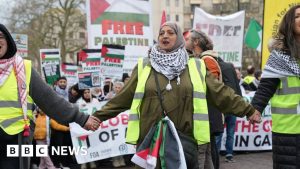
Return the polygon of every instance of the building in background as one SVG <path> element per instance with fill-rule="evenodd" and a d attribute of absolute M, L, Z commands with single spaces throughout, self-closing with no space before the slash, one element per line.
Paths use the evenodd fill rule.
<path fill-rule="evenodd" d="M 161 18 L 163 10 L 166 10 L 167 21 L 172 21 L 177 23 L 183 30 L 187 30 L 192 27 L 193 19 L 194 7 L 200 7 L 210 14 L 215 15 L 226 15 L 234 13 L 241 10 L 245 10 L 245 32 L 248 26 L 250 19 L 253 18 L 259 22 L 262 26 L 263 10 L 264 6 L 263 4 L 263 0 L 252 1 L 250 0 L 158 0 L 152 0 L 153 8 L 153 21 L 154 39 L 157 39 L 160 25 Z M 243 55 L 242 70 L 248 66 L 246 65 L 254 64 L 256 68 L 260 68 L 261 60 L 261 54 L 255 50 L 249 48 L 244 45 L 243 50 Z"/>

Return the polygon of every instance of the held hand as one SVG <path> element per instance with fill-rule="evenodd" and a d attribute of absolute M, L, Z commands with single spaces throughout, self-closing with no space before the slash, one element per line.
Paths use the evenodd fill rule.
<path fill-rule="evenodd" d="M 89 116 L 88 120 L 87 121 L 84 126 L 85 129 L 94 131 L 98 129 L 100 125 L 101 121 L 97 118 L 93 116 Z"/>
<path fill-rule="evenodd" d="M 262 122 L 261 113 L 259 111 L 255 110 L 255 112 L 247 119 L 251 122 L 250 123 L 254 124 L 252 123 L 261 123 Z"/>

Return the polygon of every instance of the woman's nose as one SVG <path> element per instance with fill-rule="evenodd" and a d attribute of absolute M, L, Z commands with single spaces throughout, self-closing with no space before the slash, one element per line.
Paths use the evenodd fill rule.
<path fill-rule="evenodd" d="M 167 38 L 168 36 L 167 32 L 166 34 L 165 32 L 162 36 L 164 37 L 162 38 Z"/>

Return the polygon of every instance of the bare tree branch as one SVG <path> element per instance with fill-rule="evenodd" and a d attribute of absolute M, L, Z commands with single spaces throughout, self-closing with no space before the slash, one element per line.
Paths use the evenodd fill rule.
<path fill-rule="evenodd" d="M 46 0 L 42 1 L 38 0 L 16 0 L 15 6 L 13 7 L 11 15 L 9 18 L 14 18 L 9 21 L 9 27 L 12 32 L 17 33 L 23 33 L 28 35 L 29 39 L 29 56 L 39 59 L 39 49 L 46 48 L 60 48 L 61 52 L 62 60 L 65 63 L 66 57 L 69 53 L 73 53 L 83 48 L 86 44 L 86 39 L 78 39 L 80 31 L 85 32 L 85 22 L 86 18 L 82 11 L 82 6 L 84 6 L 84 0 L 61 0 L 57 1 L 51 0 Z M 78 36 L 73 36 L 76 32 Z"/>

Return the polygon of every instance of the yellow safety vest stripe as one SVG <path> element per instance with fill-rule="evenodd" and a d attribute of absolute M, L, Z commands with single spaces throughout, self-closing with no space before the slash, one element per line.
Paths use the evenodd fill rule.
<path fill-rule="evenodd" d="M 193 120 L 193 129 L 194 137 L 199 145 L 207 143 L 210 141 L 209 126 L 208 111 L 206 97 L 206 84 L 205 82 L 206 68 L 203 60 L 196 59 L 194 58 L 190 58 L 188 64 L 191 79 L 193 86 L 193 105 L 194 109 Z"/>
<path fill-rule="evenodd" d="M 300 125 L 300 81 L 299 77 L 286 77 L 279 80 L 281 80 L 280 85 L 276 92 L 271 100 L 272 123 L 272 130 L 273 132 L 289 134 L 298 134 L 300 133 L 300 129 L 298 125 L 299 123 Z"/>
<path fill-rule="evenodd" d="M 0 87 L 0 113 L 1 111 L 0 118 L 0 126 L 7 134 L 12 135 L 20 133 L 24 128 L 24 123 L 25 123 L 22 110 L 21 104 L 18 100 L 18 95 L 17 82 L 16 77 L 14 72 L 11 72 L 11 73 L 8 77 L 4 85 Z M 26 88 L 28 94 L 30 84 L 31 72 L 31 62 L 26 60 L 24 60 L 25 69 L 26 77 Z M 27 96 L 27 116 L 32 119 L 32 112 L 33 102 L 32 98 L 28 95 Z"/>

